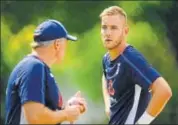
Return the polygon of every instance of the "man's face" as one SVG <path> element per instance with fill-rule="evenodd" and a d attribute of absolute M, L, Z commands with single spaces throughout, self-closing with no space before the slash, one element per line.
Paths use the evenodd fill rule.
<path fill-rule="evenodd" d="M 65 38 L 60 38 L 62 39 L 58 39 L 55 44 L 55 49 L 56 63 L 60 63 L 64 58 L 67 44 L 67 39 Z"/>
<path fill-rule="evenodd" d="M 111 50 L 119 46 L 123 40 L 125 36 L 127 33 L 127 29 L 125 24 L 126 24 L 125 18 L 123 16 L 119 15 L 112 15 L 110 16 L 106 15 L 101 18 L 101 35 L 104 46 L 106 48 L 109 50 Z"/>

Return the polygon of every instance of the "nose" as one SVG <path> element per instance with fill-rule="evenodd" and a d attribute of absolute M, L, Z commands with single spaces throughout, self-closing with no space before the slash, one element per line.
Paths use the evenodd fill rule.
<path fill-rule="evenodd" d="M 109 28 L 105 30 L 105 35 L 108 36 L 106 37 L 111 36 L 111 30 Z"/>

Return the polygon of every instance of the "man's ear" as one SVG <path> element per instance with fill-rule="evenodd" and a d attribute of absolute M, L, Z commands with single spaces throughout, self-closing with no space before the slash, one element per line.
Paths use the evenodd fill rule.
<path fill-rule="evenodd" d="M 54 43 L 54 48 L 57 50 L 61 49 L 60 48 L 60 44 L 59 40 L 55 40 Z"/>
<path fill-rule="evenodd" d="M 128 35 L 129 31 L 129 26 L 127 24 L 125 27 L 125 35 Z"/>

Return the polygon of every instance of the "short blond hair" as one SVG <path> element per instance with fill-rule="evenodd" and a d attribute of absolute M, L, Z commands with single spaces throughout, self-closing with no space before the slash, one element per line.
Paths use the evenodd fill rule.
<path fill-rule="evenodd" d="M 117 6 L 112 6 L 110 7 L 109 7 L 103 10 L 101 14 L 100 13 L 100 18 L 102 18 L 102 17 L 107 15 L 108 16 L 116 15 L 120 14 L 120 15 L 124 16 L 124 17 L 126 20 L 127 23 L 127 14 L 126 13 L 121 7 Z"/>

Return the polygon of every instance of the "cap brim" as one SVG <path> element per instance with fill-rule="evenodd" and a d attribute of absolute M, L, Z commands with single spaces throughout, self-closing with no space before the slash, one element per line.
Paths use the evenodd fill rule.
<path fill-rule="evenodd" d="M 77 37 L 73 36 L 68 34 L 66 38 L 69 40 L 73 41 L 77 41 Z"/>

